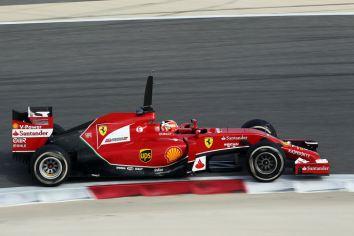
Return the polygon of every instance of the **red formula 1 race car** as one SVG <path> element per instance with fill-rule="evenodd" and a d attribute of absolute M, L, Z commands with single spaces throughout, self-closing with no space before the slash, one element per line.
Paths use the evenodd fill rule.
<path fill-rule="evenodd" d="M 174 121 L 170 120 L 157 123 L 154 111 L 152 107 L 152 93 L 153 79 L 150 75 L 147 82 L 143 106 L 133 113 L 111 113 L 68 130 L 64 130 L 59 126 L 54 124 L 51 107 L 29 107 L 27 112 L 22 113 L 13 111 L 12 131 L 13 155 L 17 158 L 26 159 L 35 180 L 42 185 L 51 186 L 59 185 L 69 176 L 83 175 L 88 176 L 154 177 L 175 176 L 183 176 L 198 172 L 234 171 L 246 166 L 254 178 L 263 182 L 269 182 L 274 180 L 282 174 L 286 166 L 292 167 L 295 175 L 329 175 L 330 167 L 327 159 L 321 159 L 316 150 L 319 143 L 309 140 L 283 140 L 278 138 L 272 125 L 266 121 L 257 119 L 246 122 L 241 128 L 209 128 L 199 127 L 197 120 L 193 119 L 190 123 L 178 125 Z"/>

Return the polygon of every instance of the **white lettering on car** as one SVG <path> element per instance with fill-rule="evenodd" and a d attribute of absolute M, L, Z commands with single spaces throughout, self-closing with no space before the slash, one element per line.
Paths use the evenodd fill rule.
<path fill-rule="evenodd" d="M 13 138 L 22 137 L 30 138 L 43 137 L 48 137 L 52 134 L 53 130 L 54 129 L 13 129 L 12 132 L 12 136 Z"/>
<path fill-rule="evenodd" d="M 114 131 L 105 137 L 101 143 L 101 145 L 113 144 L 116 143 L 129 142 L 130 140 L 130 125 L 128 125 Z"/>
<path fill-rule="evenodd" d="M 306 153 L 299 151 L 291 149 L 289 149 L 288 152 L 295 155 L 306 157 L 310 157 L 310 155 Z"/>

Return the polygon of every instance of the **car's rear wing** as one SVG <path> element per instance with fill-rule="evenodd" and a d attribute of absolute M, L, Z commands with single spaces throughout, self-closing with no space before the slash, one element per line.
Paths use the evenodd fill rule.
<path fill-rule="evenodd" d="M 12 128 L 12 152 L 35 152 L 37 149 L 46 144 L 48 138 L 52 135 L 54 126 L 52 112 L 52 107 L 28 107 L 28 112 L 18 112 L 13 109 Z"/>

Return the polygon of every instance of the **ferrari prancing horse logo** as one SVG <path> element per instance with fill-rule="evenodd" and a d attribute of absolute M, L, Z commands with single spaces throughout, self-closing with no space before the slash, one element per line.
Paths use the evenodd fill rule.
<path fill-rule="evenodd" d="M 207 148 L 211 148 L 213 144 L 213 138 L 211 137 L 207 137 L 204 139 L 204 143 Z"/>
<path fill-rule="evenodd" d="M 107 134 L 108 128 L 106 125 L 102 125 L 98 126 L 99 133 L 103 136 L 105 136 Z"/>

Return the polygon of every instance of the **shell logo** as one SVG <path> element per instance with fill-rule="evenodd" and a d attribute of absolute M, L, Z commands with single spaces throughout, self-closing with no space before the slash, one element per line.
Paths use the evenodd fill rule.
<path fill-rule="evenodd" d="M 181 149 L 178 147 L 171 147 L 167 149 L 165 153 L 165 156 L 168 161 L 169 162 L 173 162 L 177 160 L 182 157 L 183 153 Z"/>
<path fill-rule="evenodd" d="M 18 129 L 19 127 L 18 123 L 13 123 L 12 128 L 14 129 Z"/>

